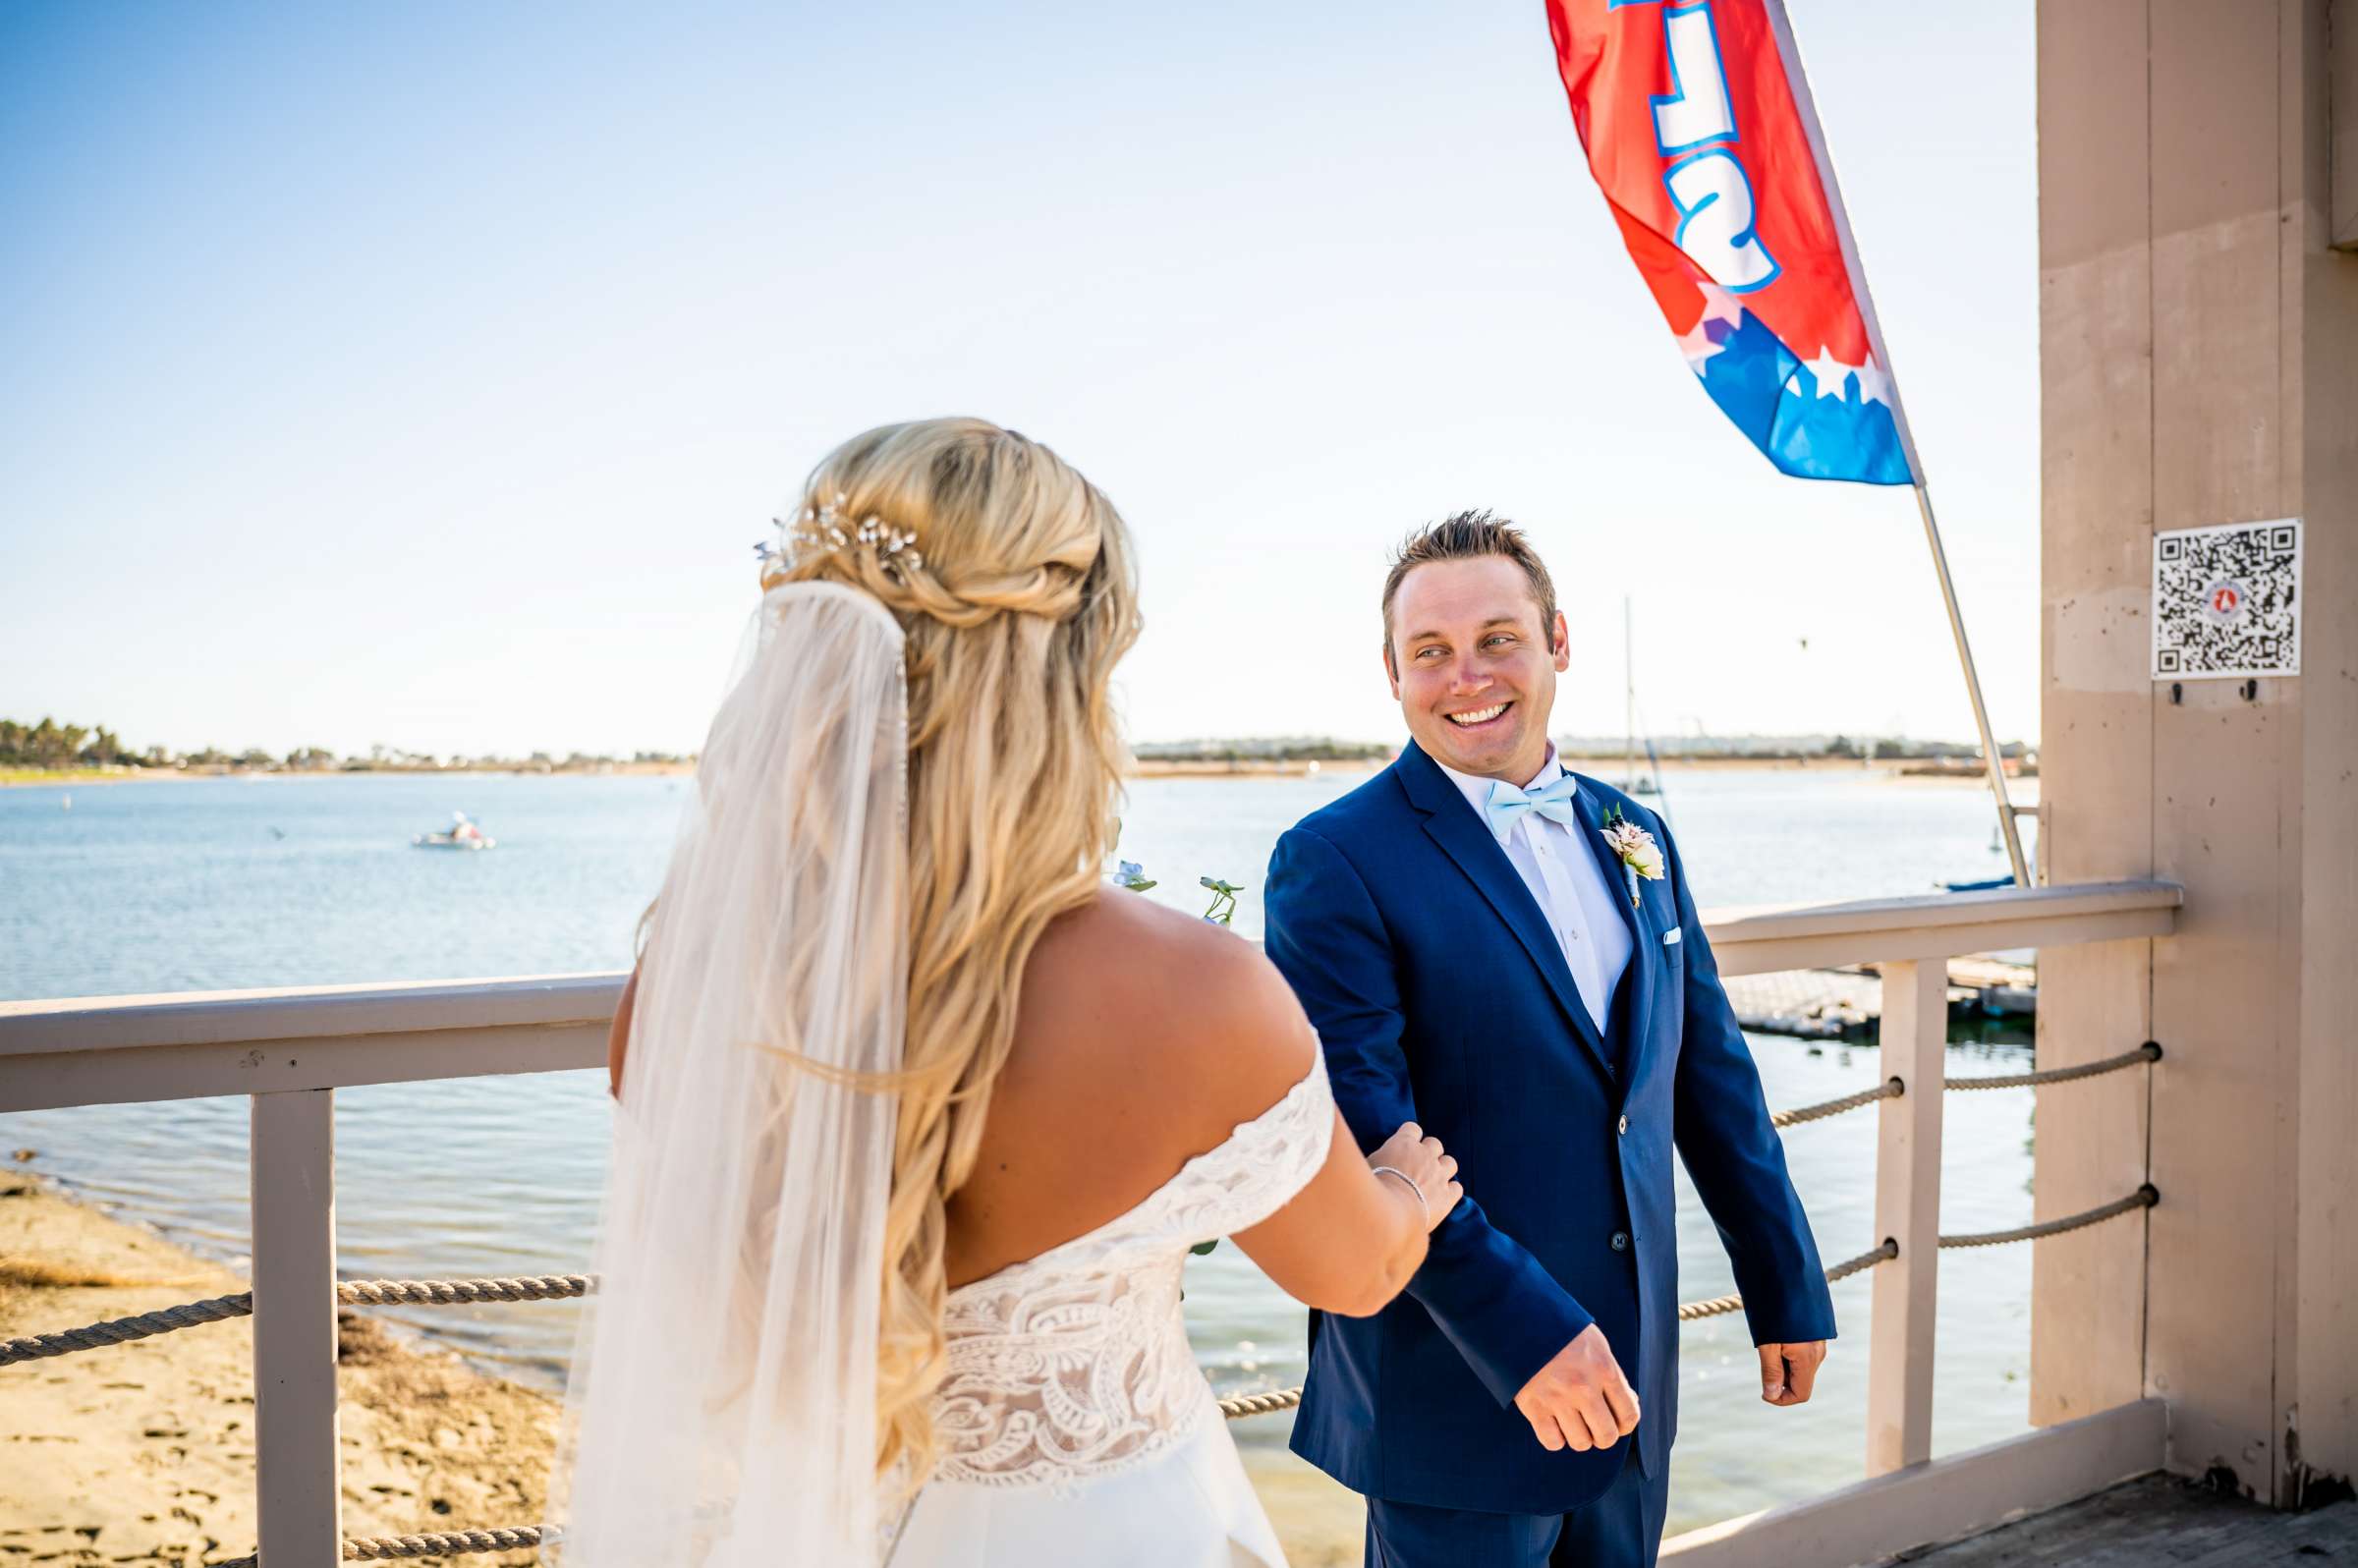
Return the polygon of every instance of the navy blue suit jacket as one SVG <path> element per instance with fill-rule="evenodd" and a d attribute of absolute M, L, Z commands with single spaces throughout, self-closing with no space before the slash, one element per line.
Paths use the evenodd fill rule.
<path fill-rule="evenodd" d="M 1338 1106 L 1364 1149 L 1415 1119 L 1459 1158 L 1466 1198 L 1432 1234 L 1429 1258 L 1398 1299 L 1371 1318 L 1313 1314 L 1310 1370 L 1291 1446 L 1353 1490 L 1394 1501 L 1521 1514 L 1566 1513 L 1603 1492 L 1633 1440 L 1647 1475 L 1661 1476 L 1675 1430 L 1678 1340 L 1673 1144 L 1726 1245 L 1756 1343 L 1831 1339 L 1835 1324 L 1818 1252 L 1765 1103 L 1757 1071 L 1722 991 L 1674 845 L 1654 812 L 1594 779 L 1580 776 L 1581 832 L 1615 886 L 1626 878 L 1600 831 L 1609 807 L 1653 832 L 1667 858 L 1667 877 L 1640 882 L 1642 908 L 1619 901 L 1635 945 L 1614 1010 L 1628 1036 L 1612 1052 L 1589 1017 L 1548 923 L 1482 817 L 1434 762 L 1412 744 L 1389 768 L 1287 831 L 1274 851 L 1265 886 L 1266 949 L 1319 1031 Z M 1642 1419 L 1633 1438 L 1593 1453 L 1544 1450 L 1512 1400 L 1529 1378 L 1594 1321 L 1640 1395 Z"/>

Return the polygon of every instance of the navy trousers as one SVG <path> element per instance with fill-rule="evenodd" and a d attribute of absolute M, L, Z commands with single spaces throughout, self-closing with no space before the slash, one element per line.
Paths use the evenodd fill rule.
<path fill-rule="evenodd" d="M 1369 1499 L 1365 1568 L 1654 1568 L 1661 1540 L 1667 1506 L 1667 1475 L 1646 1477 L 1631 1445 L 1615 1482 L 1596 1500 L 1566 1515 L 1537 1516 L 1487 1513 Z"/>

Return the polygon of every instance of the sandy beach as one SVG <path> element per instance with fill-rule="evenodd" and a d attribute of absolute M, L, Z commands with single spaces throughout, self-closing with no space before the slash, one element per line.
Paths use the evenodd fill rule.
<path fill-rule="evenodd" d="M 196 1565 L 248 1556 L 255 1546 L 252 1321 L 238 1318 L 133 1342 L 0 1369 L 0 1563 Z M 540 1521 L 559 1407 L 549 1396 L 473 1371 L 454 1355 L 389 1331 L 357 1312 L 343 1320 L 339 1373 L 344 1533 L 352 1537 Z M 245 1289 L 241 1278 L 155 1236 L 67 1199 L 40 1179 L 10 1170 L 0 1175 L 0 1338 L 52 1331 Z M 471 1562 L 534 1562 L 530 1551 L 473 1556 Z"/>
<path fill-rule="evenodd" d="M 0 1564 L 135 1564 L 192 1568 L 250 1555 L 255 1546 L 252 1320 L 238 1319 L 0 1369 Z M 343 1317 L 339 1373 L 344 1535 L 376 1536 L 541 1522 L 560 1408 L 551 1394 L 477 1371 L 453 1354 L 354 1311 Z M 38 1175 L 0 1166 L 0 1339 L 49 1332 L 245 1289 L 241 1277 L 159 1237 L 71 1199 Z M 1296 1568 L 1343 1568 L 1360 1560 L 1361 1506 L 1357 1498 L 1283 1452 L 1249 1447 L 1245 1455 Z M 421 1561 L 532 1564 L 540 1554 L 525 1550 Z"/>

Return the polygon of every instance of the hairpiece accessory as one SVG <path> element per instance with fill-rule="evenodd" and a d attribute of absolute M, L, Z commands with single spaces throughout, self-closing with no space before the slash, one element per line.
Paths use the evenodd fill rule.
<path fill-rule="evenodd" d="M 889 573 L 924 569 L 924 558 L 916 548 L 916 534 L 872 516 L 846 524 L 838 512 L 846 498 L 839 494 L 831 504 L 806 507 L 798 513 L 771 521 L 781 535 L 776 545 L 765 541 L 753 546 L 765 578 L 772 572 L 782 572 L 814 555 L 866 546 L 873 549 L 881 566 Z"/>

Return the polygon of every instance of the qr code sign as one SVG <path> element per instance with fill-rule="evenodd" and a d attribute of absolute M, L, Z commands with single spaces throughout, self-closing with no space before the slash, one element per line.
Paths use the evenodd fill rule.
<path fill-rule="evenodd" d="M 2291 519 L 2159 532 L 2155 536 L 2153 676 L 2158 680 L 2298 675 L 2301 520 Z"/>

